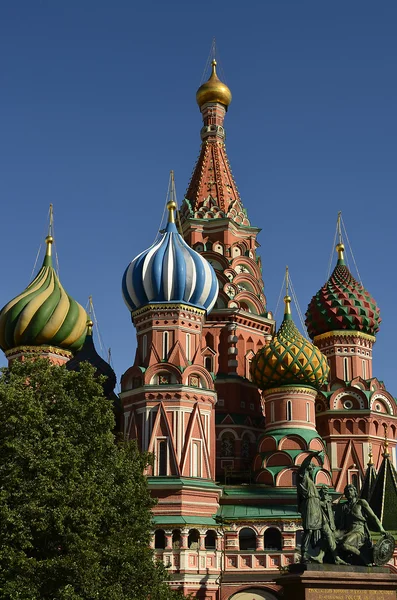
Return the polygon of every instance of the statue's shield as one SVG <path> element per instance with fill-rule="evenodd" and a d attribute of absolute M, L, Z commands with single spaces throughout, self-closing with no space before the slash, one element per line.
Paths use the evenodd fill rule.
<path fill-rule="evenodd" d="M 395 541 L 392 535 L 386 534 L 377 542 L 373 549 L 373 554 L 374 564 L 380 566 L 386 564 L 390 560 L 393 555 L 394 550 L 395 546 Z"/>

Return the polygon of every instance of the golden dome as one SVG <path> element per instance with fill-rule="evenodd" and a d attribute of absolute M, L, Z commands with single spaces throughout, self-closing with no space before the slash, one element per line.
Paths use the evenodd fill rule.
<path fill-rule="evenodd" d="M 206 102 L 218 102 L 222 104 L 227 108 L 230 104 L 232 99 L 232 95 L 230 90 L 227 85 L 221 82 L 216 73 L 216 60 L 212 60 L 212 72 L 209 80 L 200 86 L 196 94 L 196 99 L 200 109 Z"/>

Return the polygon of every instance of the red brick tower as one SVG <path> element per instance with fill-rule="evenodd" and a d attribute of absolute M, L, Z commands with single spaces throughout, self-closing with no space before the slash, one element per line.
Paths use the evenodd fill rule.
<path fill-rule="evenodd" d="M 359 490 L 364 480 L 371 444 L 376 468 L 378 469 L 382 461 L 383 433 L 385 425 L 390 433 L 389 442 L 393 452 L 396 445 L 397 417 L 397 407 L 394 399 L 383 383 L 372 375 L 372 350 L 380 324 L 379 309 L 375 301 L 359 282 L 351 274 L 345 263 L 344 248 L 341 238 L 337 246 L 338 258 L 337 264 L 330 278 L 310 302 L 306 315 L 306 321 L 308 332 L 314 343 L 327 357 L 330 367 L 329 383 L 316 398 L 316 413 L 317 429 L 326 442 L 332 470 L 335 489 L 341 492 L 347 483 L 354 484 Z"/>
<path fill-rule="evenodd" d="M 155 466 L 148 469 L 149 485 L 159 501 L 154 511 L 161 525 L 163 517 L 172 516 L 176 524 L 181 517 L 213 521 L 212 516 L 217 512 L 220 489 L 215 485 L 215 412 L 216 394 L 212 377 L 204 367 L 202 351 L 202 330 L 206 312 L 210 310 L 216 300 L 218 289 L 215 273 L 205 259 L 189 248 L 177 231 L 174 219 L 176 204 L 173 200 L 168 203 L 169 221 L 159 241 L 132 261 L 125 273 L 123 281 L 123 294 L 137 332 L 137 349 L 134 365 L 122 376 L 121 393 L 124 416 L 124 432 L 128 437 L 137 439 L 141 450 L 155 453 Z"/>
<path fill-rule="evenodd" d="M 330 467 L 324 443 L 316 429 L 315 418 L 315 400 L 317 392 L 327 379 L 329 368 L 325 356 L 312 344 L 300 334 L 292 319 L 290 305 L 291 299 L 287 292 L 285 299 L 285 312 L 283 321 L 275 337 L 254 357 L 251 368 L 253 381 L 263 390 L 266 415 L 266 424 L 265 431 L 258 443 L 258 451 L 254 460 L 255 482 L 273 487 L 292 488 L 295 493 L 297 470 L 311 451 L 321 451 L 323 459 L 317 461 L 318 465 L 315 476 L 316 483 L 330 485 Z"/>
<path fill-rule="evenodd" d="M 223 481 L 227 473 L 230 480 L 241 481 L 250 477 L 250 467 L 257 439 L 263 428 L 263 412 L 259 390 L 250 382 L 250 363 L 255 353 L 261 349 L 274 332 L 274 323 L 271 313 L 267 312 L 260 258 L 256 254 L 259 229 L 251 226 L 232 175 L 225 145 L 224 117 L 231 100 L 231 93 L 228 87 L 219 80 L 216 73 L 216 61 L 213 61 L 211 78 L 199 88 L 196 98 L 203 118 L 201 151 L 180 211 L 184 238 L 192 248 L 204 255 L 214 268 L 219 281 L 219 294 L 215 307 L 203 327 L 203 352 L 204 366 L 216 376 L 215 385 L 218 395 L 216 410 L 216 435 L 217 439 L 216 464 L 216 477 Z"/>

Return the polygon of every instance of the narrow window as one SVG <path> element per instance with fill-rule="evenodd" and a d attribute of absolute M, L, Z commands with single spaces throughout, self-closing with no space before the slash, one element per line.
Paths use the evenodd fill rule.
<path fill-rule="evenodd" d="M 292 405 L 291 401 L 287 401 L 287 421 L 292 421 Z"/>
<path fill-rule="evenodd" d="M 343 360 L 344 370 L 344 379 L 346 382 L 349 381 L 349 371 L 348 358 L 346 357 L 345 356 Z"/>
<path fill-rule="evenodd" d="M 166 360 L 168 358 L 169 346 L 169 332 L 165 331 L 163 333 L 163 357 L 162 355 L 163 360 Z"/>
<path fill-rule="evenodd" d="M 142 359 L 145 360 L 147 355 L 147 336 L 145 333 L 142 338 Z"/>
<path fill-rule="evenodd" d="M 366 362 L 364 359 L 362 362 L 362 371 L 363 379 L 366 379 L 367 378 L 366 371 Z"/>
<path fill-rule="evenodd" d="M 192 476 L 195 477 L 201 477 L 201 451 L 200 442 L 198 441 L 193 441 L 192 444 Z"/>
<path fill-rule="evenodd" d="M 190 333 L 187 333 L 186 336 L 186 357 L 189 362 L 191 359 L 191 353 L 190 349 L 191 345 L 191 338 Z"/>
<path fill-rule="evenodd" d="M 273 422 L 275 421 L 275 407 L 274 402 L 271 402 L 270 409 L 270 421 Z"/>
<path fill-rule="evenodd" d="M 209 372 L 213 372 L 213 360 L 212 356 L 206 356 L 204 361 L 205 367 Z"/>
<path fill-rule="evenodd" d="M 166 476 L 167 474 L 167 440 L 160 440 L 158 443 L 158 475 L 161 476 Z"/>
<path fill-rule="evenodd" d="M 310 405 L 307 401 L 306 406 L 306 418 L 307 422 L 310 422 Z"/>
<path fill-rule="evenodd" d="M 356 488 L 357 491 L 359 491 L 359 483 L 358 474 L 354 473 L 351 476 L 351 481 L 352 485 Z"/>

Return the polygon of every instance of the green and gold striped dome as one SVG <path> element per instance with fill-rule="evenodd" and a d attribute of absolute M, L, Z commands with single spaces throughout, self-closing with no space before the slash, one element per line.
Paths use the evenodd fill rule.
<path fill-rule="evenodd" d="M 47 248 L 42 267 L 36 277 L 24 291 L 4 306 L 0 313 L 0 346 L 5 352 L 23 346 L 54 346 L 74 353 L 82 347 L 85 339 L 87 328 L 87 315 L 83 307 L 67 294 L 61 284 L 53 266 L 51 252 L 53 240 L 52 236 L 47 236 L 46 241 Z"/>
<path fill-rule="evenodd" d="M 286 308 L 283 321 L 276 335 L 270 343 L 262 348 L 254 357 L 251 364 L 251 372 L 252 380 L 260 389 L 264 390 L 285 385 L 302 385 L 318 389 L 326 382 L 329 371 L 327 360 L 320 350 L 303 337 L 292 320 L 290 306 L 291 298 L 287 295 L 284 299 Z"/>

